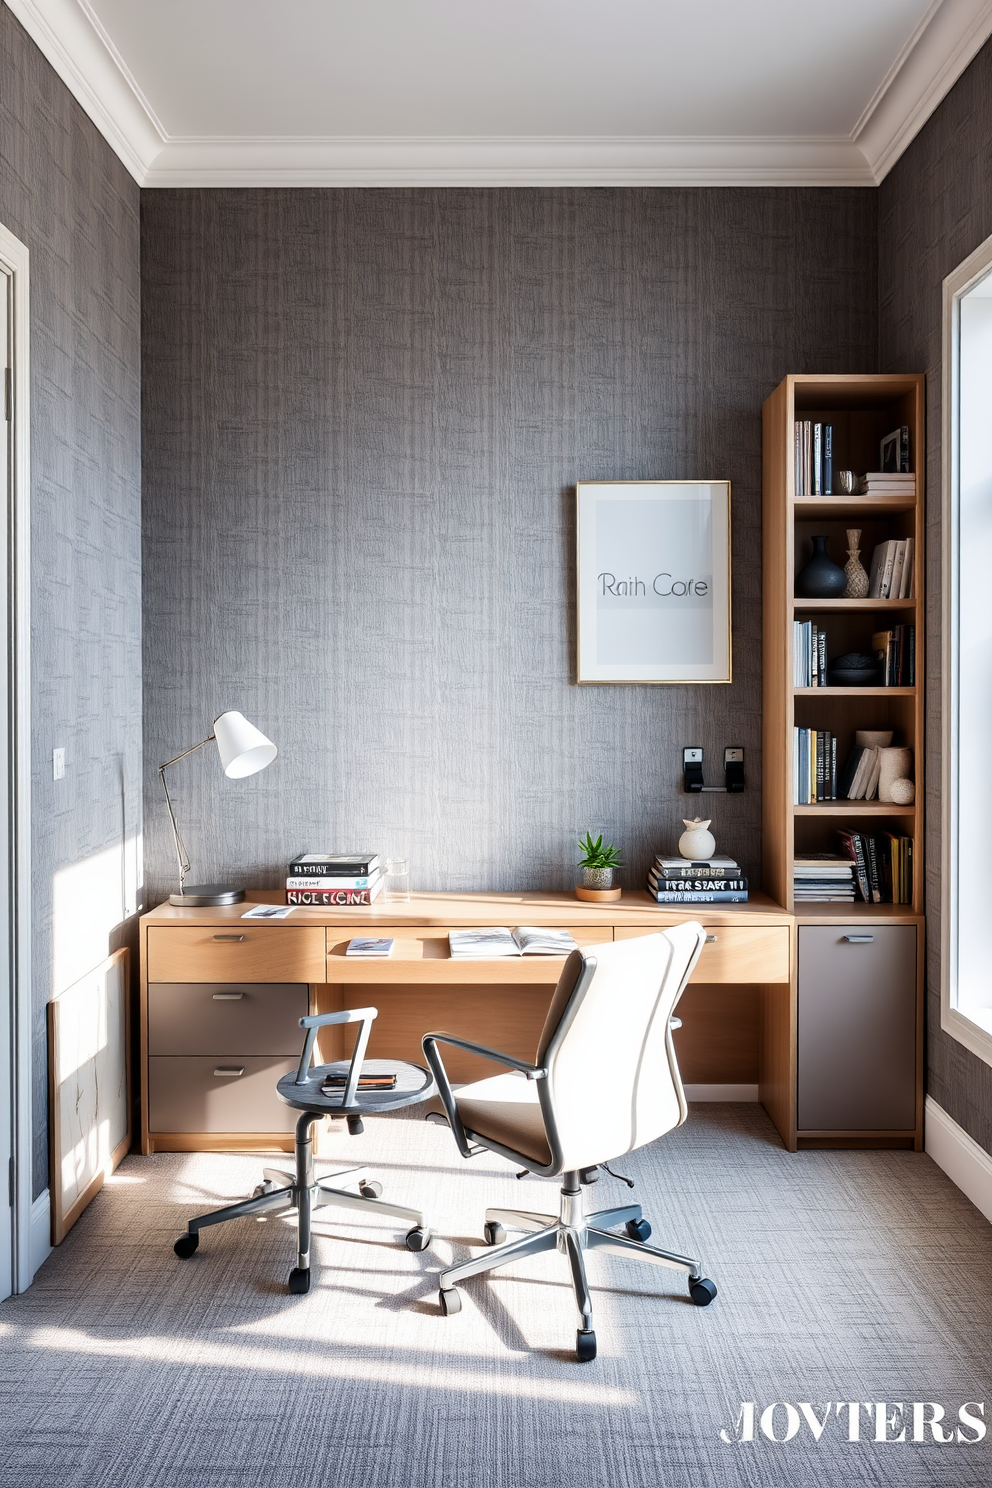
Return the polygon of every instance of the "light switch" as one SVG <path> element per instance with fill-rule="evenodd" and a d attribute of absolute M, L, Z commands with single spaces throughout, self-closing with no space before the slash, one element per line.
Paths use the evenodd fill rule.
<path fill-rule="evenodd" d="M 64 747 L 53 749 L 53 780 L 58 781 L 65 777 L 65 760 L 66 752 Z"/>

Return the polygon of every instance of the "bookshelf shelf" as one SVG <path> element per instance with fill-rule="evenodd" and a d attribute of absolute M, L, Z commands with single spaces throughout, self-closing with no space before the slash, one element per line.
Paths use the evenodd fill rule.
<path fill-rule="evenodd" d="M 916 805 L 902 806 L 886 802 L 845 799 L 840 799 L 801 805 L 793 805 L 792 809 L 796 816 L 856 816 L 903 817 L 914 818 L 916 813 Z"/>
<path fill-rule="evenodd" d="M 763 407 L 763 859 L 765 891 L 797 917 L 796 966 L 787 996 L 767 988 L 761 1015 L 769 1074 L 761 1088 L 762 1098 L 791 1150 L 804 1145 L 922 1146 L 922 1056 L 924 933 L 923 825 L 924 653 L 924 379 L 922 375 L 794 375 L 786 377 Z M 794 757 L 796 729 L 833 736 L 840 777 L 860 731 L 891 731 L 893 744 L 912 749 L 915 803 L 906 807 L 887 802 L 841 799 L 795 805 Z M 830 557 L 843 565 L 848 528 L 859 528 L 862 560 L 868 568 L 875 546 L 893 540 L 914 540 L 914 599 L 809 599 L 795 596 L 795 577 L 811 557 L 813 535 L 825 534 Z M 796 421 L 831 426 L 833 470 L 881 470 L 880 442 L 896 429 L 907 428 L 915 488 L 892 495 L 817 497 L 796 494 Z M 903 625 L 915 627 L 915 687 L 797 687 L 794 644 L 809 645 L 800 623 L 809 621 L 826 639 L 828 658 L 874 650 L 873 634 Z M 840 830 L 854 831 L 860 856 L 855 879 L 868 895 L 853 901 L 795 899 L 795 860 L 842 852 Z M 873 902 L 873 892 L 892 892 L 892 881 L 911 903 Z M 802 453 L 828 446 L 813 427 L 811 440 L 802 432 Z"/>
<path fill-rule="evenodd" d="M 915 599 L 902 600 L 874 599 L 817 599 L 793 598 L 792 605 L 795 611 L 830 613 L 831 612 L 881 612 L 897 610 L 904 611 L 915 611 L 917 603 Z"/>

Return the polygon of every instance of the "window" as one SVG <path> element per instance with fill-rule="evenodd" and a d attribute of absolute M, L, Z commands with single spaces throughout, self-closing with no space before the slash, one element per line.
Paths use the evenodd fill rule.
<path fill-rule="evenodd" d="M 942 709 L 943 799 L 942 1027 L 992 1065 L 992 901 L 988 892 L 992 867 L 992 237 L 944 281 L 943 464 L 943 636 Z"/>

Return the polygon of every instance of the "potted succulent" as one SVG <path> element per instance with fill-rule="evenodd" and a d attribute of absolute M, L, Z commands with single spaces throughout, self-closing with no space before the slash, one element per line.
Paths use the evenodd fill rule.
<path fill-rule="evenodd" d="M 580 839 L 578 844 L 582 852 L 579 864 L 583 870 L 583 883 L 575 891 L 578 898 L 591 901 L 612 900 L 620 897 L 621 889 L 614 886 L 614 874 L 620 865 L 620 852 L 613 844 L 604 844 L 602 833 L 593 841 L 591 832 L 587 832 L 584 839 Z"/>

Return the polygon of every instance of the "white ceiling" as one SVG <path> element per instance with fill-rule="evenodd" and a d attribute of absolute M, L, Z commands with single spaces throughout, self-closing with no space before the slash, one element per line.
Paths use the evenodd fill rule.
<path fill-rule="evenodd" d="M 437 184 L 877 184 L 992 31 L 992 0 L 682 0 L 374 0 L 6 0 L 142 185 Z"/>

